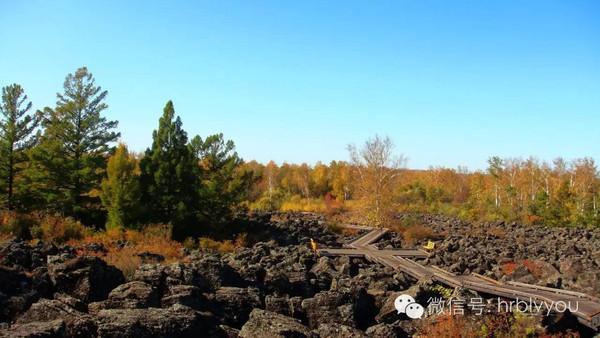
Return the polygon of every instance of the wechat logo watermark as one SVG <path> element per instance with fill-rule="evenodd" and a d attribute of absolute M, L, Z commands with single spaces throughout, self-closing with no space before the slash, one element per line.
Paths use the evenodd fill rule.
<path fill-rule="evenodd" d="M 405 313 L 408 317 L 412 319 L 421 318 L 424 312 L 423 306 L 417 303 L 413 297 L 409 295 L 400 295 L 395 299 L 394 304 L 396 310 L 398 314 Z"/>

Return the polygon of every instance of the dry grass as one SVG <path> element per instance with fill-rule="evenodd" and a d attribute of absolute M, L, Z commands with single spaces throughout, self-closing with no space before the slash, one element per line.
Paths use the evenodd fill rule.
<path fill-rule="evenodd" d="M 10 234 L 4 234 L 0 233 L 0 244 L 3 244 L 11 240 L 12 239 L 12 235 Z"/>
<path fill-rule="evenodd" d="M 506 235 L 506 231 L 503 229 L 500 228 L 496 228 L 491 230 L 487 233 L 490 235 L 495 236 L 499 238 L 504 238 Z"/>
<path fill-rule="evenodd" d="M 420 225 L 415 225 L 406 229 L 403 233 L 404 238 L 408 243 L 412 243 L 419 242 L 426 239 L 431 239 L 435 238 L 433 230 L 427 227 Z"/>
<path fill-rule="evenodd" d="M 234 252 L 237 247 L 242 246 L 237 243 L 231 240 L 217 241 L 207 237 L 203 237 L 199 239 L 199 246 L 200 250 L 222 253 L 220 254 Z"/>
<path fill-rule="evenodd" d="M 535 262 L 528 260 L 523 260 L 521 263 L 527 268 L 536 279 L 540 279 L 541 277 L 541 272 L 540 272 L 538 267 L 535 263 Z"/>
<path fill-rule="evenodd" d="M 351 236 L 358 236 L 359 234 L 359 230 L 356 229 L 344 228 L 341 230 L 341 234 Z"/>
<path fill-rule="evenodd" d="M 171 239 L 171 227 L 159 224 L 145 226 L 142 231 L 117 229 L 103 232 L 98 232 L 79 240 L 70 240 L 67 244 L 75 246 L 80 246 L 89 243 L 102 243 L 107 250 L 108 253 L 80 251 L 79 255 L 91 255 L 99 257 L 111 265 L 115 266 L 121 270 L 128 279 L 142 262 L 141 258 L 136 255 L 138 254 L 148 252 L 161 255 L 166 259 L 161 263 L 168 264 L 183 258 L 182 251 L 182 244 Z M 128 243 L 125 245 L 119 245 L 119 243 Z"/>
<path fill-rule="evenodd" d="M 474 332 L 466 328 L 466 322 L 462 316 L 454 316 L 450 314 L 443 314 L 438 317 L 436 322 L 431 325 L 425 327 L 422 332 L 422 337 L 477 337 L 478 335 Z"/>
<path fill-rule="evenodd" d="M 506 275 L 511 275 L 517 267 L 518 263 L 512 261 L 502 265 L 501 268 L 502 272 Z"/>
<path fill-rule="evenodd" d="M 514 271 L 518 265 L 522 265 L 526 267 L 536 279 L 542 278 L 541 277 L 541 273 L 539 267 L 533 261 L 529 260 L 523 260 L 519 262 L 514 262 L 514 261 L 503 264 L 501 267 L 502 272 L 507 275 L 511 275 Z"/>

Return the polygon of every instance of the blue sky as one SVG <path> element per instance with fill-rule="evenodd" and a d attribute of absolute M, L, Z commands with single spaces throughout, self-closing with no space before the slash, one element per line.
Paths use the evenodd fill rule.
<path fill-rule="evenodd" d="M 103 88 L 109 91 L 107 117 L 119 120 L 123 139 L 133 150 L 142 150 L 151 144 L 151 134 L 166 102 L 171 99 L 190 136 L 223 132 L 226 137 L 235 141 L 239 153 L 247 160 L 302 162 L 348 160 L 346 145 L 350 142 L 360 143 L 376 133 L 392 137 L 398 152 L 408 156 L 410 168 L 465 165 L 470 169 L 485 168 L 488 156 L 536 156 L 547 161 L 559 155 L 569 159 L 588 155 L 600 160 L 600 1 L 588 1 L 205 1 L 0 1 L 0 85 L 20 83 L 37 109 L 54 105 L 66 74 L 86 65 Z"/>

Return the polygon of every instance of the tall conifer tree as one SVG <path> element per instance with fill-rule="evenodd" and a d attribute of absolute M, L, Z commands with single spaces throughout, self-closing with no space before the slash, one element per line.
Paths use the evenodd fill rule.
<path fill-rule="evenodd" d="M 36 139 L 34 132 L 39 123 L 38 115 L 29 113 L 32 106 L 31 102 L 26 103 L 27 98 L 22 87 L 18 83 L 2 88 L 2 103 L 0 106 L 0 178 L 2 182 L 0 186 L 4 187 L 6 204 L 9 209 L 14 209 L 14 193 L 16 180 L 20 172 L 23 168 L 23 164 L 27 159 L 26 151 L 34 146 Z"/>
<path fill-rule="evenodd" d="M 195 190 L 195 177 L 194 172 L 197 164 L 188 145 L 187 133 L 183 130 L 181 119 L 175 116 L 175 112 L 172 101 L 168 101 L 164 109 L 163 114 L 159 121 L 159 128 L 153 132 L 153 142 L 152 147 L 147 149 L 144 156 L 140 162 L 142 202 L 148 209 L 148 214 L 151 221 L 158 222 L 172 222 L 176 225 L 186 218 L 192 213 L 197 194 Z"/>
<path fill-rule="evenodd" d="M 64 92 L 57 94 L 58 99 L 56 109 L 45 108 L 45 119 L 43 124 L 46 128 L 40 145 L 31 151 L 32 165 L 31 177 L 38 183 L 37 187 L 49 207 L 80 218 L 85 211 L 96 209 L 100 202 L 97 195 L 105 171 L 107 159 L 111 148 L 109 144 L 116 141 L 121 134 L 113 131 L 118 125 L 118 121 L 109 121 L 101 115 L 108 107 L 104 101 L 108 93 L 95 84 L 95 79 L 86 67 L 81 67 L 73 74 L 69 74 L 64 81 Z"/>

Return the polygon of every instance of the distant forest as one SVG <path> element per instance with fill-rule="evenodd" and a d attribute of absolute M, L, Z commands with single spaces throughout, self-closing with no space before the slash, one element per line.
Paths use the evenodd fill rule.
<path fill-rule="evenodd" d="M 57 105 L 33 112 L 24 89 L 18 84 L 3 86 L 0 110 L 0 200 L 5 215 L 1 220 L 6 232 L 8 218 L 20 215 L 58 215 L 97 229 L 135 229 L 147 224 L 172 223 L 174 238 L 198 237 L 226 229 L 238 211 L 259 209 L 313 211 L 331 214 L 355 213 L 364 222 L 380 226 L 394 219 L 388 215 L 400 212 L 439 212 L 471 220 L 502 220 L 553 226 L 600 226 L 598 205 L 600 179 L 593 158 L 585 158 L 568 161 L 558 158 L 549 164 L 532 157 L 526 159 L 490 157 L 486 171 L 469 172 L 465 169 L 431 168 L 427 170 L 408 170 L 401 158 L 392 157 L 393 145 L 389 139 L 376 137 L 366 141 L 362 147 L 349 146 L 351 161 L 333 161 L 329 164 L 264 164 L 242 160 L 235 151 L 235 145 L 221 134 L 188 137 L 171 101 L 166 103 L 156 129 L 152 133 L 152 144 L 141 154 L 132 153 L 119 139 L 118 122 L 105 119 L 107 92 L 97 85 L 91 73 L 84 67 L 66 76 L 62 92 L 57 94 Z M 28 235 L 35 237 L 33 227 Z"/>

